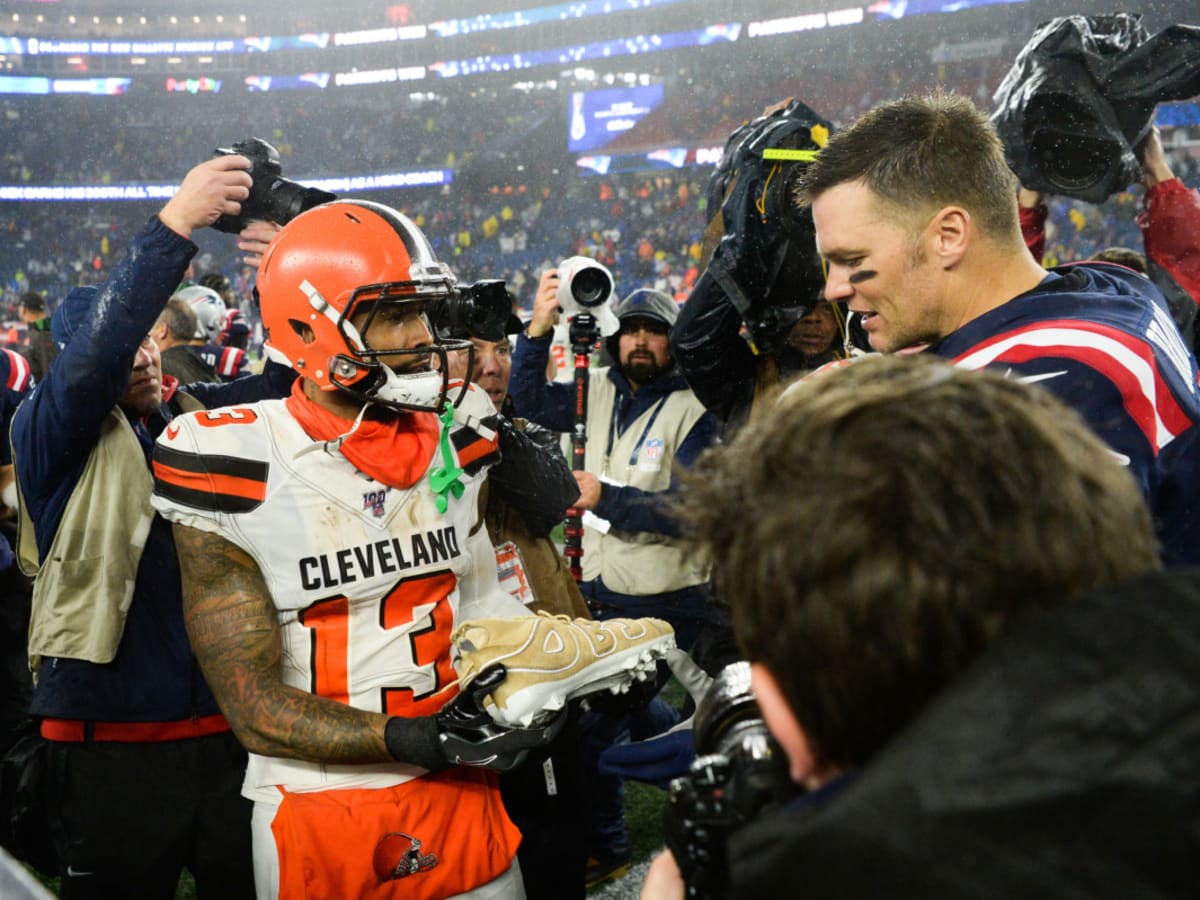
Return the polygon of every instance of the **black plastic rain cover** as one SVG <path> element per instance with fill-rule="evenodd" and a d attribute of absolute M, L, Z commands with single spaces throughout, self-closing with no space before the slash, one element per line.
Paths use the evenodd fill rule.
<path fill-rule="evenodd" d="M 1200 95 L 1200 26 L 1172 25 L 1150 37 L 1139 15 L 1120 13 L 1095 17 L 1074 16 L 1055 18 L 1038 27 L 995 92 L 993 117 L 1010 165 L 1024 187 L 1099 204 L 1138 179 L 1142 171 L 1135 150 L 1151 129 L 1156 103 Z"/>

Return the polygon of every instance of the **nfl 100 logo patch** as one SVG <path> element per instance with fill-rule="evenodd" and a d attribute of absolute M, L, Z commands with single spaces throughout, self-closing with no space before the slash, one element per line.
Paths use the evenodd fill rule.
<path fill-rule="evenodd" d="M 661 468 L 664 451 L 664 441 L 660 438 L 650 438 L 644 444 L 639 462 L 639 468 L 644 471 L 657 471 Z"/>
<path fill-rule="evenodd" d="M 363 494 L 363 510 L 371 510 L 375 517 L 382 517 L 385 512 L 384 501 L 390 488 L 384 488 L 379 490 L 367 492 Z"/>

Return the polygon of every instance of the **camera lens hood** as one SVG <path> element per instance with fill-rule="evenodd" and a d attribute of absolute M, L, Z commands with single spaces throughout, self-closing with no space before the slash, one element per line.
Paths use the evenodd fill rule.
<path fill-rule="evenodd" d="M 750 664 L 741 660 L 727 666 L 718 673 L 708 691 L 697 705 L 692 727 L 698 755 L 713 754 L 732 755 L 733 748 L 740 743 L 742 734 L 748 729 L 759 731 L 763 729 L 761 714 L 751 689 Z"/>

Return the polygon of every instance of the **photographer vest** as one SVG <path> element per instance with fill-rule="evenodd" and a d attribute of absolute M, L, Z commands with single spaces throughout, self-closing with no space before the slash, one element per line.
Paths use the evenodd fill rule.
<path fill-rule="evenodd" d="M 142 446 L 121 408 L 115 407 L 107 417 L 79 481 L 69 499 L 45 559 L 39 559 L 34 527 L 23 500 L 19 502 L 17 563 L 24 574 L 34 578 L 28 650 L 31 667 L 36 673 L 43 656 L 72 658 L 103 664 L 115 658 L 130 607 L 139 565 L 154 513 L 151 504 L 153 481 Z M 204 408 L 196 399 L 179 391 L 175 398 L 183 411 Z"/>
<path fill-rule="evenodd" d="M 616 483 L 649 492 L 665 492 L 670 486 L 676 451 L 706 411 L 691 390 L 685 389 L 664 394 L 619 434 L 616 418 L 617 390 L 606 369 L 597 369 L 589 380 L 586 470 Z M 622 531 L 614 525 L 605 535 L 589 526 L 583 537 L 583 573 L 585 581 L 600 577 L 609 590 L 633 596 L 648 596 L 708 583 L 708 561 L 677 539 L 658 533 Z"/>

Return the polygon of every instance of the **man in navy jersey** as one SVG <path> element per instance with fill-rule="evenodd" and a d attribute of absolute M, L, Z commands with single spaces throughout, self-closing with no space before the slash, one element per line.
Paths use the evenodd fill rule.
<path fill-rule="evenodd" d="M 1007 167 L 1000 142 L 986 116 L 968 100 L 946 93 L 883 104 L 831 139 L 805 177 L 800 200 L 811 203 L 819 249 L 828 263 L 827 300 L 847 302 L 860 319 L 875 351 L 892 352 L 928 345 L 928 351 L 969 369 L 992 367 L 1049 390 L 1077 410 L 1136 479 L 1153 513 L 1165 563 L 1176 565 L 1200 560 L 1200 481 L 1195 477 L 1196 421 L 1200 416 L 1196 362 L 1171 319 L 1161 293 L 1147 279 L 1123 267 L 1101 263 L 1077 264 L 1046 272 L 1027 251 L 1018 224 L 1015 177 Z"/>

